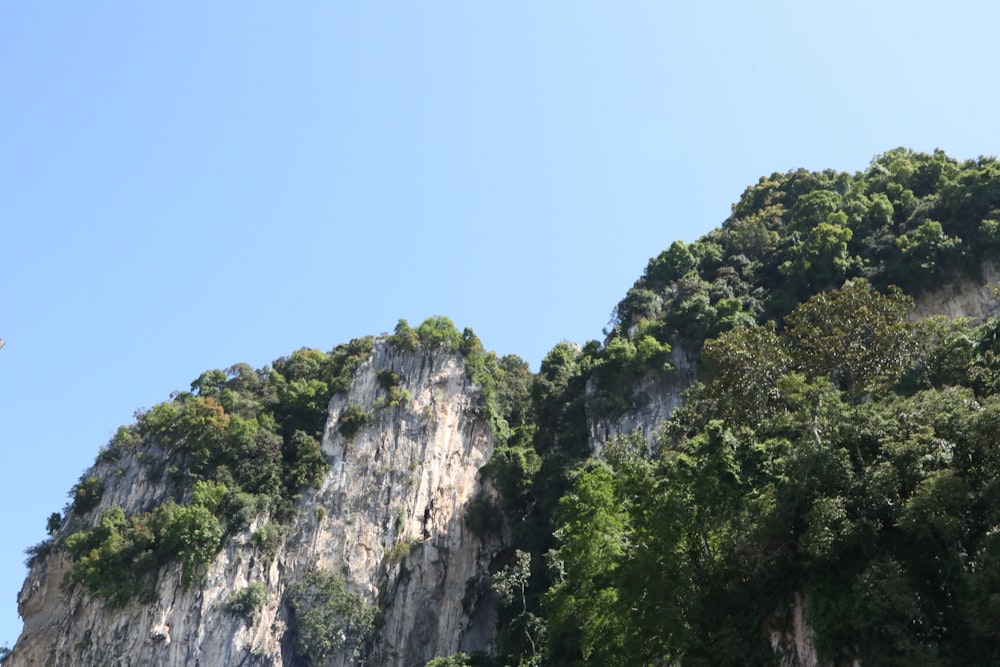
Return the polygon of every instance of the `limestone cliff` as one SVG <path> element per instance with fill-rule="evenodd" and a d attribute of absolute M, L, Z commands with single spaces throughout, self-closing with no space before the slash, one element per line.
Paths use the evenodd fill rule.
<path fill-rule="evenodd" d="M 382 340 L 356 370 L 350 390 L 331 400 L 321 448 L 332 464 L 320 487 L 302 497 L 293 524 L 271 552 L 249 539 L 264 519 L 228 539 L 198 582 L 184 587 L 179 565 L 164 566 L 157 579 L 155 601 L 112 608 L 90 595 L 81 585 L 65 586 L 61 582 L 70 565 L 68 555 L 58 547 L 33 565 L 17 601 L 25 625 L 6 665 L 17 667 L 24 665 L 288 665 L 293 663 L 290 612 L 284 600 L 289 587 L 313 567 L 341 573 L 348 588 L 380 612 L 373 638 L 360 648 L 356 659 L 345 648 L 327 656 L 325 664 L 421 665 L 434 656 L 490 648 L 497 605 L 487 587 L 467 587 L 467 582 L 483 581 L 501 544 L 474 536 L 463 523 L 463 507 L 483 486 L 477 474 L 494 449 L 494 433 L 479 408 L 480 389 L 469 380 L 460 354 L 443 349 L 402 351 Z M 170 489 L 153 481 L 150 465 L 164 456 L 154 443 L 145 443 L 134 455 L 97 463 L 87 474 L 105 481 L 105 491 L 92 517 L 117 504 L 127 513 L 144 511 L 163 499 Z M 224 609 L 229 596 L 255 582 L 266 590 L 266 603 L 248 619 Z M 411 399 L 403 406 L 386 407 L 377 373 L 394 370 Z M 360 407 L 375 416 L 348 439 L 338 430 L 338 419 L 348 405 Z M 62 530 L 79 520 L 67 516 Z"/>
<path fill-rule="evenodd" d="M 362 665 L 421 666 L 434 657 L 496 648 L 498 601 L 487 582 L 512 552 L 510 536 L 474 536 L 463 519 L 466 508 L 477 495 L 494 493 L 480 475 L 497 443 L 481 387 L 471 380 L 466 358 L 444 346 L 409 349 L 381 339 L 352 373 L 348 389 L 335 394 L 327 407 L 321 447 L 330 468 L 321 482 L 298 498 L 293 518 L 268 543 L 254 538 L 265 530 L 270 516 L 266 512 L 226 539 L 221 550 L 192 583 L 186 585 L 181 564 L 167 564 L 157 574 L 154 593 L 117 608 L 92 595 L 83 585 L 65 583 L 73 563 L 62 543 L 69 534 L 93 527 L 105 510 L 118 506 L 128 515 L 145 513 L 178 494 L 178 488 L 162 474 L 171 452 L 154 438 L 146 438 L 126 455 L 103 456 L 83 477 L 100 479 L 104 489 L 97 505 L 84 514 L 65 516 L 50 552 L 35 559 L 17 601 L 25 627 L 5 665 L 226 665 L 275 666 L 296 664 L 296 619 L 288 595 L 312 571 L 335 572 L 377 619 L 373 630 L 326 653 L 322 665 Z M 584 397 L 590 451 L 598 453 L 611 438 L 639 432 L 651 444 L 697 375 L 695 353 L 673 345 L 673 372 L 645 372 L 611 409 L 598 409 L 601 388 L 591 376 Z M 819 664 L 808 619 L 809 599 L 799 591 L 767 619 L 762 627 L 782 667 L 812 667 Z M 997 312 L 996 269 L 984 266 L 980 280 L 962 279 L 918 298 L 913 318 L 937 314 L 982 319 Z M 264 592 L 264 603 L 251 614 L 234 613 L 227 601 L 252 586 Z M 390 370 L 406 400 L 390 401 L 382 377 Z M 367 416 L 354 431 L 341 428 L 343 416 L 353 410 Z"/>
<path fill-rule="evenodd" d="M 652 444 L 659 435 L 659 428 L 681 404 L 683 391 L 692 385 L 697 377 L 697 357 L 695 352 L 687 350 L 675 340 L 672 351 L 673 372 L 666 374 L 647 374 L 638 382 L 628 398 L 630 408 L 623 413 L 610 416 L 595 414 L 592 409 L 588 414 L 588 428 L 593 451 L 599 452 L 604 443 L 616 436 L 640 433 Z M 978 277 L 970 277 L 964 274 L 954 276 L 939 287 L 916 295 L 912 316 L 914 320 L 934 316 L 943 316 L 951 318 L 968 318 L 980 322 L 997 313 L 1000 308 L 1000 271 L 993 263 L 984 263 L 979 268 Z M 588 387 L 588 394 L 594 396 L 598 387 L 592 380 Z"/>
<path fill-rule="evenodd" d="M 960 317 L 968 317 L 977 321 L 981 321 L 996 313 L 1000 307 L 1000 272 L 995 264 L 985 263 L 980 266 L 978 277 L 957 276 L 943 283 L 940 287 L 920 295 L 916 301 L 913 316 L 917 318 L 939 315 L 955 318 Z"/>
<path fill-rule="evenodd" d="M 657 441 L 662 425 L 681 404 L 683 392 L 695 382 L 697 376 L 696 357 L 676 342 L 671 351 L 673 370 L 668 373 L 648 373 L 642 377 L 628 397 L 629 409 L 620 414 L 606 415 L 595 414 L 595 410 L 588 410 L 588 430 L 592 450 L 599 453 L 605 443 L 617 436 L 639 433 L 652 445 Z M 596 382 L 592 381 L 588 385 L 588 395 L 593 396 L 598 388 Z"/>

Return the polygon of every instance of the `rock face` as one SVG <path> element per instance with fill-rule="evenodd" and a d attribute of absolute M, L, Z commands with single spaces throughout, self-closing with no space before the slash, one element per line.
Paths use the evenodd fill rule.
<path fill-rule="evenodd" d="M 503 537 L 480 538 L 470 532 L 462 519 L 466 506 L 477 494 L 493 492 L 478 476 L 495 447 L 495 435 L 480 408 L 481 390 L 469 380 L 462 356 L 445 350 L 407 352 L 381 341 L 356 371 L 349 391 L 331 400 L 321 446 L 332 466 L 320 486 L 303 496 L 295 520 L 273 550 L 250 538 L 265 519 L 230 537 L 202 577 L 185 588 L 179 564 L 164 567 L 158 577 L 155 602 L 135 601 L 117 610 L 90 596 L 81 585 L 62 585 L 72 562 L 59 547 L 33 564 L 17 601 L 25 626 L 5 666 L 44 665 L 281 666 L 295 664 L 293 619 L 286 601 L 287 590 L 314 568 L 341 574 L 349 591 L 380 612 L 374 636 L 354 654 L 346 648 L 328 654 L 323 664 L 338 667 L 356 664 L 408 667 L 422 665 L 433 657 L 493 648 L 498 602 L 487 584 L 490 572 L 507 553 Z M 612 437 L 637 433 L 653 444 L 665 419 L 680 405 L 682 392 L 696 380 L 695 356 L 677 345 L 673 346 L 674 373 L 642 378 L 629 397 L 629 408 L 612 416 L 589 415 L 590 446 L 597 454 Z M 104 510 L 117 505 L 130 515 L 148 511 L 169 498 L 171 490 L 153 470 L 168 453 L 147 441 L 133 455 L 101 458 L 85 476 L 101 478 L 106 488 L 99 504 L 85 517 L 68 516 L 58 537 L 93 525 Z M 982 319 L 997 312 L 1000 271 L 984 266 L 981 281 L 959 281 L 918 299 L 914 318 L 937 314 Z M 764 627 L 782 667 L 811 667 L 818 664 L 807 619 L 805 595 L 798 595 Z M 253 584 L 264 588 L 267 602 L 248 619 L 224 609 L 229 596 Z M 388 369 L 396 373 L 409 399 L 402 405 L 389 405 L 377 374 Z M 348 439 L 338 428 L 340 417 L 348 408 L 369 413 L 374 417 Z"/>
<path fill-rule="evenodd" d="M 641 434 L 650 445 L 654 446 L 659 436 L 662 425 L 681 404 L 683 392 L 695 382 L 697 375 L 696 358 L 676 342 L 672 347 L 673 371 L 666 375 L 658 374 L 648 374 L 639 381 L 630 398 L 630 409 L 624 413 L 611 416 L 596 416 L 588 410 L 588 428 L 592 450 L 599 454 L 606 443 L 616 437 L 636 433 Z M 593 383 L 588 386 L 588 394 L 593 395 L 597 387 Z"/>
<path fill-rule="evenodd" d="M 979 279 L 961 278 L 947 281 L 941 287 L 921 295 L 916 301 L 913 315 L 915 319 L 936 315 L 943 315 L 949 317 L 969 317 L 975 320 L 984 320 L 997 312 L 1000 307 L 1000 272 L 995 265 L 986 263 L 980 267 Z"/>
<path fill-rule="evenodd" d="M 282 599 L 289 587 L 313 567 L 341 573 L 349 590 L 382 612 L 373 640 L 360 649 L 366 663 L 407 667 L 460 651 L 489 650 L 495 624 L 496 601 L 487 586 L 466 584 L 486 581 L 490 565 L 503 545 L 474 536 L 463 523 L 463 507 L 477 493 L 486 492 L 477 475 L 494 448 L 494 435 L 478 408 L 480 391 L 467 377 L 461 355 L 443 350 L 406 352 L 380 341 L 356 372 L 351 390 L 332 399 L 321 446 L 333 465 L 320 488 L 307 493 L 283 542 L 269 554 L 249 540 L 258 523 L 228 540 L 203 577 L 189 587 L 182 586 L 180 566 L 170 565 L 160 572 L 155 603 L 132 602 L 120 609 L 109 608 L 78 585 L 65 588 L 60 584 L 70 565 L 68 556 L 57 549 L 33 565 L 17 601 L 25 626 L 6 665 L 50 665 L 275 666 L 293 664 L 289 611 Z M 104 509 L 118 504 L 128 513 L 147 511 L 169 491 L 150 481 L 148 462 L 157 460 L 156 446 L 149 445 L 131 457 L 97 463 L 87 474 L 107 481 L 100 505 L 87 516 L 98 517 Z M 253 583 L 263 585 L 268 602 L 249 619 L 224 610 L 227 597 Z M 404 406 L 386 407 L 377 372 L 393 370 L 412 399 Z M 347 440 L 337 429 L 339 416 L 349 404 L 374 414 L 374 419 Z M 352 665 L 358 661 L 345 649 L 327 656 L 327 665 Z"/>
<path fill-rule="evenodd" d="M 617 436 L 639 433 L 653 446 L 660 433 L 659 429 L 681 403 L 683 392 L 693 384 L 697 378 L 696 353 L 683 348 L 675 340 L 672 350 L 673 372 L 667 375 L 646 374 L 637 384 L 630 398 L 630 409 L 624 413 L 611 416 L 588 415 L 588 425 L 592 449 L 599 453 L 605 443 Z M 912 320 L 938 315 L 952 318 L 967 317 L 981 322 L 1000 311 L 1000 271 L 995 265 L 987 263 L 980 266 L 978 278 L 957 277 L 944 283 L 937 289 L 926 292 L 915 298 Z M 593 396 L 597 387 L 591 383 L 587 392 Z"/>

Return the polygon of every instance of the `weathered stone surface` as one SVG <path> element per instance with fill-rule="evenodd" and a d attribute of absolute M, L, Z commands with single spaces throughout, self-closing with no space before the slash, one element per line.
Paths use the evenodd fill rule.
<path fill-rule="evenodd" d="M 162 665 L 167 667 L 233 665 L 277 666 L 291 663 L 288 608 L 281 602 L 286 589 L 311 567 L 330 568 L 344 575 L 348 588 L 384 610 L 384 618 L 368 650 L 368 664 L 408 666 L 462 650 L 490 649 L 497 604 L 490 593 L 468 597 L 466 582 L 482 580 L 501 544 L 485 542 L 469 532 L 463 522 L 463 507 L 482 487 L 477 473 L 493 451 L 494 436 L 478 408 L 479 390 L 467 379 L 461 355 L 445 351 L 404 352 L 380 341 L 356 373 L 352 390 L 331 400 L 322 446 L 332 465 L 321 487 L 304 497 L 297 518 L 276 554 L 270 558 L 251 545 L 248 539 L 257 525 L 229 539 L 202 579 L 185 589 L 178 566 L 164 567 L 157 584 L 158 600 L 149 604 L 134 602 L 121 609 L 111 609 L 76 585 L 61 591 L 61 582 L 71 563 L 58 549 L 32 567 L 18 600 L 25 626 L 6 665 Z M 99 507 L 87 516 L 93 523 L 105 508 L 118 504 L 128 513 L 148 510 L 170 494 L 158 475 L 153 482 L 149 464 L 163 454 L 149 445 L 134 457 L 98 463 L 87 474 L 105 479 L 106 489 Z M 248 621 L 223 610 L 227 596 L 255 581 L 265 585 L 269 602 Z M 377 371 L 394 370 L 413 399 L 404 407 L 377 407 L 385 392 L 378 386 Z M 337 430 L 337 419 L 352 403 L 374 413 L 374 421 L 348 441 Z M 328 665 L 354 664 L 349 654 L 328 656 Z"/>
<path fill-rule="evenodd" d="M 934 315 L 943 315 L 949 317 L 968 317 L 981 321 L 997 313 L 1000 308 L 1000 272 L 995 265 L 987 263 L 981 266 L 979 278 L 961 278 L 945 282 L 939 288 L 920 295 L 916 300 L 913 317 L 917 319 Z"/>
<path fill-rule="evenodd" d="M 675 342 L 672 349 L 673 372 L 664 376 L 649 374 L 640 380 L 629 398 L 631 408 L 623 414 L 608 417 L 589 414 L 588 425 L 592 449 L 598 454 L 605 443 L 617 436 L 640 433 L 651 445 L 655 445 L 663 424 L 681 403 L 683 392 L 697 380 L 696 351 L 688 351 Z M 948 281 L 939 288 L 922 294 L 916 298 L 912 316 L 914 320 L 936 315 L 954 318 L 968 317 L 980 322 L 1000 311 L 1000 271 L 994 264 L 982 264 L 978 278 L 958 278 Z M 588 388 L 588 393 L 592 395 L 598 387 L 592 384 Z"/>
<path fill-rule="evenodd" d="M 695 357 L 676 342 L 672 347 L 672 361 L 674 370 L 666 375 L 648 374 L 641 379 L 630 396 L 630 409 L 623 413 L 610 416 L 595 416 L 592 410 L 588 410 L 588 427 L 592 450 L 599 455 L 605 443 L 618 436 L 640 433 L 653 447 L 659 438 L 663 424 L 681 404 L 682 393 L 696 381 L 697 373 Z M 588 388 L 588 394 L 594 394 L 596 387 L 592 383 Z"/>
<path fill-rule="evenodd" d="M 273 557 L 259 552 L 248 539 L 259 524 L 230 538 L 202 578 L 185 590 L 177 565 L 160 572 L 156 602 L 111 609 L 79 587 L 61 587 L 71 562 L 59 548 L 33 565 L 17 601 L 25 626 L 6 665 L 280 666 L 292 664 L 292 650 L 287 605 L 282 602 L 286 589 L 312 567 L 330 568 L 343 574 L 350 589 L 384 612 L 374 641 L 366 649 L 366 664 L 406 667 L 422 665 L 432 657 L 490 648 L 494 637 L 497 602 L 488 585 L 489 564 L 505 546 L 498 537 L 486 542 L 469 533 L 462 519 L 465 504 L 484 487 L 477 474 L 496 444 L 484 415 L 479 414 L 479 389 L 468 380 L 461 355 L 444 351 L 404 352 L 380 341 L 356 373 L 351 391 L 331 400 L 322 446 L 332 465 L 321 487 L 304 496 L 296 521 Z M 613 417 L 589 416 L 591 446 L 596 453 L 614 436 L 640 432 L 651 444 L 696 377 L 694 354 L 674 345 L 675 374 L 643 377 L 630 396 L 630 409 Z M 85 518 L 70 516 L 62 529 L 65 533 L 92 525 L 105 509 L 118 504 L 128 513 L 146 512 L 172 495 L 168 477 L 155 472 L 166 453 L 149 442 L 132 456 L 98 462 L 87 474 L 102 478 L 106 489 L 98 507 Z M 956 281 L 918 298 L 913 318 L 937 314 L 985 319 L 1000 307 L 1000 271 L 986 265 L 981 280 Z M 782 667 L 811 667 L 818 664 L 807 619 L 808 600 L 799 593 L 766 627 Z M 257 581 L 265 585 L 269 602 L 248 621 L 222 609 L 229 594 Z M 377 407 L 386 394 L 378 385 L 377 372 L 395 370 L 412 399 L 403 407 Z M 348 441 L 337 429 L 338 416 L 351 404 L 374 413 L 374 420 Z M 327 665 L 344 666 L 355 662 L 348 654 L 328 658 Z"/>

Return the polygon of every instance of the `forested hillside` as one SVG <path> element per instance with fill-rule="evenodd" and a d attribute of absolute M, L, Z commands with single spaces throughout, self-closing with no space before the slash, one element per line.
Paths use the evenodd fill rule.
<path fill-rule="evenodd" d="M 402 320 L 392 335 L 356 340 L 328 352 L 300 350 L 259 371 L 244 365 L 207 372 L 170 400 L 138 414 L 97 457 L 108 470 L 131 457 L 160 490 L 131 515 L 101 504 L 109 479 L 82 476 L 65 511 L 49 518 L 50 539 L 29 550 L 29 564 L 63 552 L 72 562 L 63 584 L 114 607 L 153 603 L 165 568 L 180 568 L 183 587 L 194 586 L 228 544 L 247 545 L 257 559 L 272 561 L 294 526 L 324 522 L 326 508 L 311 507 L 315 519 L 299 520 L 312 491 L 328 482 L 334 433 L 346 461 L 354 436 L 376 422 L 391 431 L 413 399 L 400 373 L 372 368 L 371 405 L 348 404 L 327 424 L 330 399 L 346 396 L 376 346 L 393 360 L 422 349 L 433 367 L 436 350 L 457 358 L 470 389 L 458 411 L 482 420 L 495 447 L 479 478 L 488 482 L 464 509 L 464 526 L 497 550 L 486 574 L 468 579 L 463 607 L 470 618 L 492 598 L 498 606 L 496 639 L 479 653 L 436 657 L 431 667 L 543 665 L 866 665 L 998 665 L 1000 652 L 1000 319 L 914 318 L 914 300 L 943 285 L 983 281 L 1000 259 L 1000 162 L 990 157 L 962 163 L 945 156 L 899 149 L 878 156 L 862 174 L 798 171 L 772 174 L 745 191 L 722 226 L 690 244 L 677 241 L 655 257 L 615 309 L 604 341 L 555 344 L 535 376 L 521 359 L 488 353 L 470 328 L 460 332 L 446 317 L 432 317 L 414 329 Z M 339 572 L 312 572 L 271 601 L 261 581 L 233 593 L 221 612 L 254 623 L 264 605 L 290 629 L 278 640 L 292 664 L 324 664 L 337 650 L 357 661 L 370 654 L 390 603 L 349 593 Z M 614 420 L 637 410 L 637 386 L 675 377 L 678 357 L 696 364 L 699 373 L 668 421 L 596 444 L 589 428 L 594 419 Z M 384 564 L 386 582 L 429 537 L 434 505 L 426 506 L 417 538 L 406 533 L 407 515 L 398 510 Z M 431 402 L 411 419 L 425 429 L 436 424 L 440 390 L 423 387 Z M 384 473 L 410 489 L 424 460 Z"/>
<path fill-rule="evenodd" d="M 990 157 L 962 164 L 944 155 L 898 149 L 877 157 L 863 174 L 797 171 L 773 174 L 746 190 L 723 226 L 691 244 L 676 242 L 656 257 L 615 310 L 612 330 L 604 343 L 556 346 L 544 362 L 532 390 L 531 433 L 498 449 L 491 464 L 519 552 L 507 573 L 520 583 L 519 595 L 510 597 L 502 635 L 507 664 L 602 664 L 765 665 L 777 662 L 795 613 L 804 611 L 824 664 L 907 665 L 997 664 L 1000 659 L 1000 396 L 1000 321 L 911 320 L 912 296 L 943 283 L 978 279 L 984 263 L 995 263 L 1000 235 L 1000 163 Z M 671 374 L 671 346 L 678 345 L 700 357 L 701 376 L 651 449 L 642 437 L 621 437 L 592 459 L 586 433 L 587 415 L 630 411 L 630 390 L 643 376 Z"/>

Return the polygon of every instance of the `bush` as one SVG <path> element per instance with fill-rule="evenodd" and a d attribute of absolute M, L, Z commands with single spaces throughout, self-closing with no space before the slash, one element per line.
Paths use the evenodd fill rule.
<path fill-rule="evenodd" d="M 372 414 L 365 411 L 361 406 L 354 404 L 349 404 L 341 414 L 338 420 L 338 430 L 346 439 L 351 440 L 363 426 L 370 424 L 374 418 Z"/>
<path fill-rule="evenodd" d="M 97 477 L 92 476 L 85 478 L 81 478 L 71 491 L 70 497 L 72 498 L 72 512 L 78 516 L 86 515 L 98 505 L 103 495 L 104 489 L 103 481 Z"/>
<path fill-rule="evenodd" d="M 49 538 L 26 549 L 25 553 L 27 557 L 24 562 L 26 567 L 31 568 L 38 560 L 46 557 L 51 552 L 53 545 L 53 540 Z"/>
<path fill-rule="evenodd" d="M 397 372 L 387 369 L 378 372 L 377 377 L 380 388 L 387 392 L 387 396 L 376 399 L 375 409 L 381 409 L 387 407 L 404 407 L 410 403 L 412 397 L 409 391 L 401 387 L 402 378 Z"/>
<path fill-rule="evenodd" d="M 263 584 L 259 582 L 253 582 L 246 587 L 233 593 L 228 597 L 224 607 L 225 611 L 229 613 L 251 619 L 256 611 L 264 607 L 267 602 L 267 593 Z"/>
<path fill-rule="evenodd" d="M 121 606 L 143 590 L 145 577 L 159 566 L 159 561 L 149 552 L 156 539 L 155 532 L 149 524 L 149 516 L 127 519 L 120 507 L 114 506 L 104 512 L 97 526 L 89 530 L 75 533 L 66 539 L 66 547 L 73 560 L 73 566 L 67 576 L 67 582 L 82 582 L 91 593 L 105 600 L 112 606 Z"/>
<path fill-rule="evenodd" d="M 183 571 L 182 579 L 185 586 L 190 584 L 197 570 L 211 562 L 220 547 L 225 532 L 222 525 L 207 507 L 196 506 L 175 506 L 169 514 L 167 521 L 163 527 L 161 541 L 165 552 L 174 555 L 181 564 Z"/>
<path fill-rule="evenodd" d="M 291 461 L 290 465 L 286 466 L 285 483 L 289 496 L 293 496 L 305 488 L 319 486 L 329 468 L 329 463 L 322 451 L 320 442 L 314 438 L 301 431 L 296 431 L 286 446 L 286 458 Z"/>
<path fill-rule="evenodd" d="M 468 655 L 464 653 L 458 653 L 446 658 L 442 657 L 435 658 L 428 662 L 426 667 L 471 667 L 470 659 Z"/>
<path fill-rule="evenodd" d="M 463 338 L 451 319 L 444 316 L 434 316 L 427 319 L 417 328 L 416 332 L 422 345 L 431 349 L 439 347 L 454 351 L 459 350 L 463 343 Z"/>
<path fill-rule="evenodd" d="M 369 336 L 353 340 L 349 343 L 339 345 L 329 353 L 329 360 L 323 370 L 324 377 L 329 387 L 331 395 L 339 393 L 347 393 L 352 383 L 354 374 L 361 362 L 368 357 L 374 344 L 374 338 Z"/>
<path fill-rule="evenodd" d="M 469 501 L 465 508 L 463 519 L 473 534 L 482 539 L 489 535 L 498 533 L 503 525 L 503 513 L 493 500 L 483 493 L 479 493 Z"/>
<path fill-rule="evenodd" d="M 390 369 L 385 369 L 377 373 L 377 380 L 379 385 L 383 390 L 388 391 L 395 387 L 399 386 L 402 380 L 398 373 Z"/>
<path fill-rule="evenodd" d="M 46 525 L 46 531 L 49 536 L 54 536 L 58 531 L 62 524 L 63 517 L 60 513 L 54 512 L 48 517 Z"/>
<path fill-rule="evenodd" d="M 286 601 L 292 613 L 292 625 L 294 638 L 293 654 L 310 666 L 322 664 L 326 656 L 338 650 L 348 650 L 355 658 L 372 630 L 375 618 L 375 608 L 365 604 L 359 595 L 347 591 L 344 579 L 336 573 L 322 570 L 309 570 L 302 579 L 289 586 Z"/>
<path fill-rule="evenodd" d="M 269 522 L 260 527 L 251 537 L 250 544 L 260 551 L 265 560 L 269 560 L 275 556 L 282 540 L 288 531 L 288 527 L 274 522 Z"/>
<path fill-rule="evenodd" d="M 393 544 L 385 553 L 386 559 L 391 563 L 397 563 L 402 561 L 409 553 L 413 546 L 413 541 L 402 539 Z"/>
<path fill-rule="evenodd" d="M 420 339 L 416 331 L 411 328 L 405 319 L 400 319 L 395 328 L 394 334 L 388 338 L 389 342 L 395 347 L 401 350 L 410 351 L 414 351 L 420 346 Z"/>

